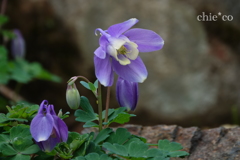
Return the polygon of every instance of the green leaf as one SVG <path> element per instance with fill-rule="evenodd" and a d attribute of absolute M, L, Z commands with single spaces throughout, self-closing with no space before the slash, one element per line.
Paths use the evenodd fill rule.
<path fill-rule="evenodd" d="M 80 156 L 76 157 L 73 159 L 71 160 L 86 160 L 83 156 Z"/>
<path fill-rule="evenodd" d="M 128 108 L 124 107 L 120 107 L 120 108 L 113 110 L 115 111 L 110 110 L 109 116 L 108 118 L 108 122 L 105 124 L 109 125 L 114 122 L 116 123 L 123 124 L 129 121 L 131 119 L 129 118 L 135 116 L 134 114 L 130 114 L 124 111 Z M 105 116 L 105 111 L 104 114 Z"/>
<path fill-rule="evenodd" d="M 19 151 L 17 152 L 21 152 L 24 151 L 27 147 L 28 149 L 28 146 L 32 144 L 32 140 L 30 139 L 19 137 L 17 137 L 13 139 L 12 144 L 15 150 Z"/>
<path fill-rule="evenodd" d="M 120 107 L 116 109 L 115 109 L 114 113 L 109 116 L 108 121 L 111 121 L 117 117 L 118 115 L 119 114 L 123 112 L 128 108 L 125 107 Z"/>
<path fill-rule="evenodd" d="M 93 142 L 96 144 L 98 144 L 103 141 L 111 135 L 109 135 L 112 131 L 112 129 L 108 128 L 101 130 L 94 140 Z"/>
<path fill-rule="evenodd" d="M 21 60 L 10 62 L 9 63 L 9 67 L 11 74 L 11 79 L 15 80 L 22 83 L 26 83 L 30 81 L 33 77 L 29 72 L 29 63 L 26 61 L 21 59 Z"/>
<path fill-rule="evenodd" d="M 98 78 L 94 83 L 95 88 L 97 89 L 98 87 Z"/>
<path fill-rule="evenodd" d="M 17 104 L 16 106 L 12 106 L 12 108 L 8 107 L 7 107 L 9 111 L 9 113 L 7 115 L 7 120 L 17 121 L 22 122 L 27 122 L 28 120 L 32 120 L 34 114 L 37 113 L 39 107 L 38 105 L 34 105 L 28 106 L 30 105 L 26 105 L 23 103 L 21 104 Z"/>
<path fill-rule="evenodd" d="M 93 122 L 89 121 L 87 122 L 82 126 L 85 128 L 98 127 L 99 127 L 99 125 Z"/>
<path fill-rule="evenodd" d="M 97 116 L 96 112 L 95 114 L 94 111 L 87 98 L 83 96 L 81 96 L 81 103 L 80 105 L 83 110 L 77 109 L 79 110 L 76 110 L 74 114 L 77 118 L 76 117 L 76 121 L 85 122 L 96 120 L 98 119 Z"/>
<path fill-rule="evenodd" d="M 88 83 L 84 81 L 80 81 L 81 84 L 86 88 L 90 90 L 91 90 L 89 84 Z"/>
<path fill-rule="evenodd" d="M 61 82 L 61 78 L 58 76 L 53 74 L 42 68 L 40 72 L 38 72 L 40 73 L 36 75 L 36 78 L 43 80 L 47 80 L 59 83 Z"/>
<path fill-rule="evenodd" d="M 33 154 L 38 152 L 39 150 L 40 152 L 40 149 L 38 145 L 34 144 L 26 148 L 25 149 L 25 150 L 20 153 L 24 154 Z"/>
<path fill-rule="evenodd" d="M 30 155 L 26 155 L 18 154 L 17 155 L 11 158 L 10 160 L 30 160 L 31 159 Z"/>
<path fill-rule="evenodd" d="M 167 157 L 167 158 L 163 156 L 156 156 L 156 157 L 148 159 L 149 160 L 169 160 L 171 159 Z"/>
<path fill-rule="evenodd" d="M 140 157 L 144 156 L 144 155 L 148 148 L 148 145 L 140 141 L 138 142 L 134 141 L 130 143 L 128 149 L 129 156 L 134 157 Z"/>
<path fill-rule="evenodd" d="M 74 157 L 79 156 L 84 156 L 86 153 L 91 141 L 92 141 L 93 137 L 94 137 L 94 133 L 92 132 L 88 134 L 85 135 L 88 135 L 87 139 L 84 144 L 80 146 L 74 153 Z"/>
<path fill-rule="evenodd" d="M 25 125 L 20 125 L 16 126 L 12 128 L 11 127 L 10 134 L 10 138 L 12 141 L 16 138 L 19 137 L 23 138 L 32 139 L 30 132 L 29 126 Z"/>
<path fill-rule="evenodd" d="M 90 81 L 88 84 L 90 88 L 91 91 L 96 91 L 96 89 L 94 85 L 94 83 L 93 85 Z"/>
<path fill-rule="evenodd" d="M 128 156 L 127 152 L 128 154 L 128 152 L 126 147 L 122 145 L 116 144 L 112 144 L 108 142 L 104 142 L 106 143 L 103 143 L 103 147 L 110 151 L 110 152 L 123 156 Z"/>
<path fill-rule="evenodd" d="M 16 37 L 16 36 L 13 31 L 9 30 L 2 30 L 2 35 L 7 38 L 10 39 L 12 39 Z"/>
<path fill-rule="evenodd" d="M 182 145 L 176 142 L 169 142 L 171 141 L 164 139 L 166 140 L 159 140 L 158 143 L 158 148 L 161 150 L 171 151 L 175 151 L 183 149 L 183 147 L 181 146 Z"/>
<path fill-rule="evenodd" d="M 127 122 L 129 122 L 131 115 L 127 113 L 123 112 L 123 113 L 118 114 L 118 116 L 111 121 L 111 123 L 115 122 L 116 123 L 123 124 Z"/>
<path fill-rule="evenodd" d="M 79 133 L 75 132 L 69 132 L 68 137 L 68 141 L 66 142 L 70 145 L 69 146 L 72 150 L 76 150 L 77 149 L 87 140 L 88 136 L 88 134 L 86 134 L 80 135 Z"/>
<path fill-rule="evenodd" d="M 164 155 L 168 155 L 170 157 L 182 157 L 190 155 L 187 152 L 183 151 L 177 151 L 180 150 L 184 147 L 180 146 L 182 145 L 176 142 L 171 142 L 168 140 L 159 140 L 158 142 L 158 146 L 159 150 L 163 152 Z"/>
<path fill-rule="evenodd" d="M 0 144 L 3 143 L 9 143 L 10 142 L 10 138 L 9 135 L 1 134 L 0 135 Z"/>
<path fill-rule="evenodd" d="M 17 153 L 18 152 L 14 150 L 13 147 L 8 144 L 4 143 L 0 145 L 0 153 L 1 151 L 3 155 L 8 156 L 16 155 Z"/>
<path fill-rule="evenodd" d="M 8 121 L 8 119 L 5 114 L 1 113 L 0 114 L 0 123 L 2 123 Z"/>
<path fill-rule="evenodd" d="M 108 117 L 112 114 L 114 113 L 115 109 L 108 109 Z M 102 113 L 102 116 L 104 120 L 105 118 L 106 111 L 105 109 Z"/>
<path fill-rule="evenodd" d="M 95 84 L 94 82 L 94 84 L 90 82 L 88 82 L 88 83 L 84 81 L 80 81 L 80 82 L 85 88 L 94 92 L 94 90 L 95 92 L 97 88 Z"/>
<path fill-rule="evenodd" d="M 132 137 L 134 137 L 140 140 L 145 143 L 147 143 L 147 139 L 143 137 L 135 135 L 132 135 Z"/>
<path fill-rule="evenodd" d="M 171 151 L 173 152 L 169 152 L 169 156 L 172 157 L 184 157 L 189 155 L 190 154 L 184 151 Z"/>
<path fill-rule="evenodd" d="M 102 154 L 100 157 L 99 154 L 95 153 L 91 153 L 85 156 L 85 158 L 87 160 L 112 160 L 112 159 L 110 156 L 109 158 L 107 154 Z"/>
<path fill-rule="evenodd" d="M 121 144 L 122 144 L 128 140 L 131 136 L 131 135 L 130 131 L 129 133 L 127 129 L 123 128 L 118 128 L 116 131 L 116 132 L 111 133 L 109 137 L 107 138 L 106 142 Z"/>
<path fill-rule="evenodd" d="M 162 154 L 164 153 L 160 151 L 160 150 L 156 148 L 152 148 L 148 150 L 147 151 L 145 154 L 147 157 L 152 157 L 161 156 L 165 156 Z"/>
<path fill-rule="evenodd" d="M 8 20 L 9 20 L 7 16 L 3 15 L 0 15 L 0 25 L 2 25 L 8 22 Z"/>
<path fill-rule="evenodd" d="M 0 84 L 6 84 L 10 78 L 9 73 L 8 63 L 7 58 L 7 50 L 4 46 L 0 45 L 0 69 L 1 67 L 0 72 L 1 77 L 0 80 Z"/>

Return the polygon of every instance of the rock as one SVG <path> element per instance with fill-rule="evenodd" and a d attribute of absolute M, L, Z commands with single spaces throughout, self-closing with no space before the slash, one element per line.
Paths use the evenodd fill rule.
<path fill-rule="evenodd" d="M 209 129 L 200 129 L 197 127 L 183 128 L 179 126 L 175 125 L 161 125 L 151 126 L 129 125 L 122 126 L 130 131 L 133 134 L 146 138 L 148 143 L 158 143 L 158 140 L 167 139 L 171 141 L 178 142 L 183 146 L 183 150 L 191 154 L 187 157 L 182 159 L 180 158 L 173 158 L 170 160 L 231 160 L 236 160 L 240 159 L 240 127 L 231 128 L 227 128 L 221 127 Z M 96 129 L 86 129 L 81 133 L 88 133 Z"/>

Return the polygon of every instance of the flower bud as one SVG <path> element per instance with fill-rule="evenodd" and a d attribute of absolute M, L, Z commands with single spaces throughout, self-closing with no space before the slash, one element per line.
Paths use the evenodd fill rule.
<path fill-rule="evenodd" d="M 80 104 L 80 95 L 76 87 L 75 83 L 74 83 L 70 85 L 68 83 L 66 94 L 66 99 L 67 103 L 71 109 L 78 109 Z"/>
<path fill-rule="evenodd" d="M 130 82 L 125 80 L 120 77 L 119 77 L 117 82 L 116 89 L 117 100 L 121 107 L 127 107 L 129 111 L 130 110 L 134 111 L 136 107 L 138 100 L 138 83 L 134 82 Z"/>
<path fill-rule="evenodd" d="M 16 37 L 12 40 L 11 47 L 12 56 L 16 59 L 19 58 L 24 58 L 25 54 L 25 41 L 21 33 L 18 29 L 15 29 L 13 32 L 15 33 Z"/>

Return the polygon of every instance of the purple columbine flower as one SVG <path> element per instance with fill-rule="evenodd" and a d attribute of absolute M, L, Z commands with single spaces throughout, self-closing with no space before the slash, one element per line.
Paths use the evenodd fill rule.
<path fill-rule="evenodd" d="M 48 105 L 48 101 L 44 99 L 41 104 L 39 110 L 37 114 L 33 119 L 30 125 L 30 131 L 32 135 L 32 136 L 41 149 L 48 152 L 52 150 L 56 145 L 57 144 L 61 142 L 66 142 L 68 137 L 68 130 L 67 126 L 64 121 L 57 116 L 54 110 L 54 106 L 52 105 Z"/>
<path fill-rule="evenodd" d="M 137 104 L 138 98 L 138 83 L 134 82 L 130 82 L 125 80 L 120 77 L 119 76 L 117 83 L 116 90 L 117 100 L 121 107 L 126 107 L 130 110 L 135 110 Z"/>
<path fill-rule="evenodd" d="M 102 85 L 107 86 L 112 86 L 114 79 L 114 71 L 122 78 L 130 82 L 143 82 L 146 78 L 148 73 L 146 68 L 140 57 L 138 56 L 139 52 L 149 52 L 158 50 L 162 48 L 164 44 L 163 39 L 156 33 L 150 30 L 143 29 L 137 28 L 133 29 L 129 29 L 139 21 L 135 17 L 127 21 L 117 24 L 111 26 L 105 31 L 99 28 L 94 32 L 99 31 L 101 34 L 99 41 L 100 46 L 95 50 L 94 55 L 95 73 L 98 79 Z"/>
<path fill-rule="evenodd" d="M 20 31 L 21 30 L 15 29 L 13 31 L 16 36 L 12 41 L 11 45 L 11 49 L 12 55 L 15 59 L 18 58 L 24 58 L 25 56 L 25 41 Z"/>

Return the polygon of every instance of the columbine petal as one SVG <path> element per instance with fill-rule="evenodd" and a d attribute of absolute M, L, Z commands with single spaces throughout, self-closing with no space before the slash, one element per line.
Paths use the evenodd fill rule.
<path fill-rule="evenodd" d="M 123 33 L 129 29 L 139 21 L 135 18 L 132 18 L 124 22 L 110 26 L 107 31 L 108 31 L 109 34 L 115 37 L 118 37 Z"/>
<path fill-rule="evenodd" d="M 114 76 L 112 68 L 111 60 L 109 54 L 108 56 L 107 54 L 105 59 L 101 59 L 96 56 L 94 56 L 95 73 L 95 74 L 97 78 L 100 82 L 102 85 L 107 86 L 112 86 L 114 78 Z"/>
<path fill-rule="evenodd" d="M 56 137 L 56 135 L 54 135 L 56 131 L 54 130 L 53 129 L 52 135 L 45 141 L 37 142 L 37 143 L 41 149 L 42 150 L 46 152 L 48 152 L 52 151 L 55 146 L 59 143 L 61 142 L 59 137 Z"/>
<path fill-rule="evenodd" d="M 132 60 L 130 64 L 126 65 L 123 65 L 119 64 L 119 62 L 113 59 L 112 61 L 113 63 L 113 68 L 116 73 L 122 78 L 125 80 L 132 82 L 138 82 L 142 83 L 147 77 L 148 73 L 146 68 L 140 57 L 136 57 L 138 58 L 136 60 Z"/>
<path fill-rule="evenodd" d="M 117 86 L 116 90 L 117 100 L 121 107 L 126 107 L 131 110 L 134 110 L 136 107 L 138 99 L 138 83 L 134 82 L 130 82 L 123 79 L 119 77 L 117 82 Z"/>
<path fill-rule="evenodd" d="M 134 60 L 138 57 L 139 52 L 137 48 L 138 46 L 133 42 L 127 42 L 124 46 L 127 50 L 127 51 L 126 55 L 129 59 Z"/>
<path fill-rule="evenodd" d="M 57 122 L 60 135 L 60 137 L 61 141 L 66 142 L 68 138 L 68 128 L 64 121 L 58 117 Z"/>
<path fill-rule="evenodd" d="M 116 60 L 122 65 L 127 65 L 131 63 L 131 61 L 123 55 L 121 54 L 119 54 L 117 59 Z"/>
<path fill-rule="evenodd" d="M 129 38 L 129 40 L 137 44 L 138 46 L 138 50 L 141 52 L 149 52 L 158 50 L 162 48 L 164 44 L 164 42 L 162 38 L 156 33 L 150 30 L 143 29 L 137 28 L 130 30 L 123 34 Z"/>
<path fill-rule="evenodd" d="M 120 38 L 119 38 L 112 37 L 108 38 L 108 40 L 111 46 L 112 46 L 117 50 L 121 48 L 126 42 L 125 40 Z"/>
<path fill-rule="evenodd" d="M 118 59 L 117 55 L 118 55 L 117 51 L 112 45 L 108 45 L 107 50 L 107 52 L 108 54 L 116 59 Z"/>
<path fill-rule="evenodd" d="M 54 120 L 54 128 L 56 132 L 58 137 L 59 137 L 60 141 L 65 141 L 63 142 L 67 141 L 68 135 L 68 128 L 64 121 L 57 116 L 54 110 L 54 106 L 53 105 L 49 105 L 50 111 L 51 114 Z"/>
<path fill-rule="evenodd" d="M 94 52 L 95 55 L 100 58 L 103 59 L 106 57 L 106 53 L 102 48 L 101 46 L 97 48 Z"/>
<path fill-rule="evenodd" d="M 35 116 L 30 125 L 30 131 L 32 135 L 32 136 L 35 140 L 35 141 L 39 142 L 40 141 L 44 141 L 48 139 L 52 132 L 53 126 L 54 121 L 49 111 L 46 107 L 46 106 L 41 104 L 38 114 Z M 42 113 L 43 110 L 47 111 L 45 112 L 47 113 Z"/>

